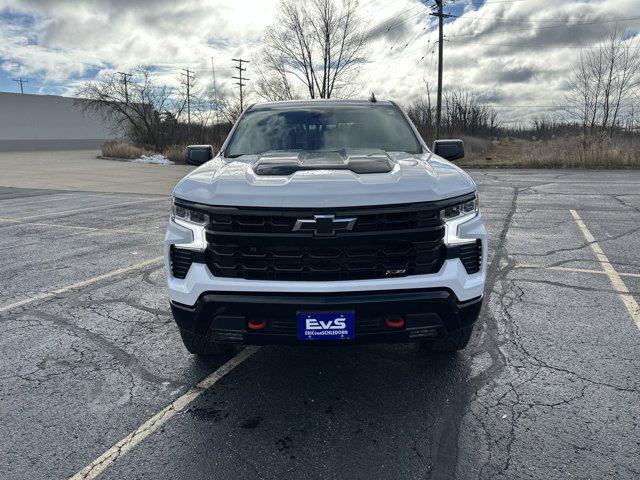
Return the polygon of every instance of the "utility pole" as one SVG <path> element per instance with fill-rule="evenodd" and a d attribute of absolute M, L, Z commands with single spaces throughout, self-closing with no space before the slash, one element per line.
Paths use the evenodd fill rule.
<path fill-rule="evenodd" d="M 190 141 L 191 122 L 190 115 L 190 89 L 192 85 L 192 80 L 195 79 L 195 75 L 188 69 L 182 69 L 185 73 L 181 74 L 185 76 L 185 80 L 180 83 L 186 86 L 187 90 L 187 113 L 188 117 L 187 140 Z"/>
<path fill-rule="evenodd" d="M 444 14 L 443 12 L 444 0 L 435 0 L 438 9 L 437 13 L 430 13 L 430 15 L 438 17 L 439 29 L 438 56 L 438 76 L 437 99 L 436 124 L 436 139 L 440 139 L 441 120 L 442 98 L 442 86 L 443 64 L 443 22 L 444 18 L 448 18 L 452 15 Z"/>
<path fill-rule="evenodd" d="M 117 72 L 118 74 L 122 76 L 122 80 L 124 84 L 125 92 L 125 101 L 128 105 L 129 102 L 128 91 L 128 77 L 132 77 L 134 75 L 133 74 L 121 72 Z"/>
<path fill-rule="evenodd" d="M 217 91 L 216 75 L 215 72 L 214 59 L 215 58 L 211 57 L 212 70 L 213 84 L 213 92 L 215 105 L 216 131 L 216 140 L 219 146 L 220 142 L 220 133 L 219 110 L 219 105 Z"/>
<path fill-rule="evenodd" d="M 15 82 L 19 83 L 20 87 L 21 94 L 24 94 L 23 88 L 23 84 L 26 83 L 28 83 L 28 80 L 24 79 L 21 77 L 18 79 L 11 79 Z"/>
<path fill-rule="evenodd" d="M 251 80 L 247 78 L 243 78 L 243 72 L 247 69 L 242 67 L 243 63 L 249 63 L 249 61 L 241 59 L 237 59 L 233 58 L 232 61 L 238 62 L 238 66 L 233 66 L 239 71 L 238 76 L 232 76 L 233 80 L 234 79 L 240 80 L 235 84 L 239 85 L 240 99 L 240 111 L 243 112 L 243 87 L 247 85 L 242 82 Z"/>

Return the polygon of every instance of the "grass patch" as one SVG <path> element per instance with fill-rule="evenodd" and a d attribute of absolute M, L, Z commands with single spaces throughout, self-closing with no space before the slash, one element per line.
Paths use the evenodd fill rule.
<path fill-rule="evenodd" d="M 640 140 L 626 138 L 590 137 L 558 137 L 548 141 L 529 141 L 521 139 L 509 138 L 496 139 L 490 142 L 490 146 L 486 152 L 479 155 L 473 151 L 458 163 L 460 166 L 474 168 L 580 168 L 586 169 L 605 168 L 640 168 Z"/>
<path fill-rule="evenodd" d="M 114 141 L 108 141 L 103 143 L 101 147 L 102 156 L 108 158 L 131 159 L 135 159 L 139 158 L 143 155 L 153 155 L 153 152 L 151 152 L 142 148 L 126 143 Z"/>
<path fill-rule="evenodd" d="M 185 157 L 186 145 L 173 145 L 166 148 L 163 153 L 164 156 L 175 163 L 182 164 L 186 164 L 186 155 Z"/>

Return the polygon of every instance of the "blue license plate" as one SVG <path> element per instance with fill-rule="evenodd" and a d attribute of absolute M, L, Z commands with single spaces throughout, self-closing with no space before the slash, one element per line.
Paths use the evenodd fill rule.
<path fill-rule="evenodd" d="M 323 340 L 350 339 L 354 339 L 354 312 L 342 312 L 338 313 L 330 312 L 297 312 L 297 323 L 298 339 L 303 340 Z"/>

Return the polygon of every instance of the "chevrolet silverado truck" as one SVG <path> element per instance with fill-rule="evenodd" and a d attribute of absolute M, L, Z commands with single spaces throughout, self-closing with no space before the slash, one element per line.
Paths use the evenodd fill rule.
<path fill-rule="evenodd" d="M 256 104 L 243 111 L 214 159 L 212 146 L 203 145 L 187 147 L 188 161 L 201 165 L 181 180 L 173 190 L 173 204 L 164 245 L 165 268 L 172 312 L 185 345 L 191 353 L 205 355 L 222 353 L 234 344 L 351 344 L 371 342 L 419 342 L 430 351 L 455 351 L 467 346 L 482 303 L 486 273 L 487 237 L 479 210 L 475 181 L 451 162 L 465 155 L 461 140 L 437 140 L 431 152 L 406 114 L 395 103 L 387 101 L 309 100 Z"/>

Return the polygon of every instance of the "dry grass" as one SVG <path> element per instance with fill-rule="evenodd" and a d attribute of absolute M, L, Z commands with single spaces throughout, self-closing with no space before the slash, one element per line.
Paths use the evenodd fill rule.
<path fill-rule="evenodd" d="M 546 142 L 533 142 L 525 145 L 520 163 L 527 167 L 538 168 L 640 168 L 640 154 L 631 142 L 620 140 L 612 140 L 608 138 L 584 139 L 572 137 L 574 138 L 559 138 Z"/>
<path fill-rule="evenodd" d="M 126 143 L 114 141 L 108 141 L 103 144 L 101 148 L 103 157 L 119 159 L 139 159 L 142 155 L 151 156 L 157 153 L 156 152 L 139 147 Z M 185 145 L 173 145 L 166 148 L 163 153 L 164 156 L 175 163 L 186 164 L 185 151 Z"/>
<path fill-rule="evenodd" d="M 474 157 L 482 156 L 486 155 L 490 147 L 490 143 L 488 139 L 484 138 L 476 137 L 472 136 L 460 135 L 458 138 L 464 141 L 465 150 L 465 154 Z"/>
<path fill-rule="evenodd" d="M 166 148 L 163 153 L 164 156 L 173 162 L 182 164 L 186 163 L 185 151 L 186 147 L 185 145 L 173 145 Z"/>
<path fill-rule="evenodd" d="M 625 139 L 621 138 L 612 140 L 606 137 L 585 139 L 578 137 L 564 137 L 553 139 L 549 141 L 529 141 L 511 138 L 502 138 L 491 142 L 488 150 L 485 155 L 467 157 L 460 162 L 461 166 L 481 168 L 493 167 L 498 168 L 640 168 L 640 140 Z"/>
<path fill-rule="evenodd" d="M 101 145 L 102 156 L 110 158 L 133 159 L 139 158 L 143 155 L 151 155 L 154 153 L 130 144 L 114 141 L 107 141 Z"/>

